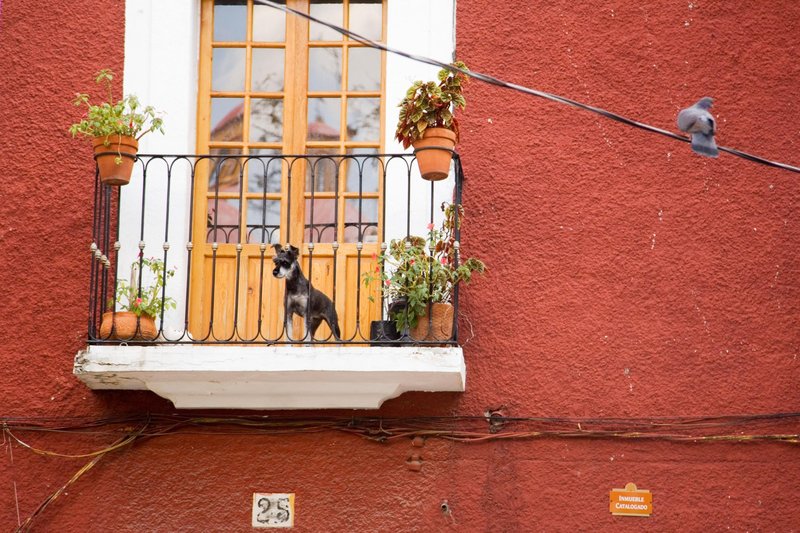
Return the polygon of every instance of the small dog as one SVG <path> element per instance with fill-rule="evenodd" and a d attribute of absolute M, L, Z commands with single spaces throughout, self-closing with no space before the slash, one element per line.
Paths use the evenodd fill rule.
<path fill-rule="evenodd" d="M 299 253 L 299 249 L 289 244 L 284 248 L 279 243 L 272 246 L 275 250 L 273 275 L 277 278 L 282 278 L 286 280 L 284 301 L 285 309 L 285 325 L 288 338 L 294 340 L 293 335 L 292 318 L 294 314 L 305 318 L 306 334 L 304 341 L 312 339 L 323 319 L 330 328 L 336 340 L 340 340 L 340 332 L 337 313 L 331 300 L 323 293 L 313 287 L 305 277 L 297 260 Z M 307 301 L 310 295 L 310 303 Z M 309 310 L 309 316 L 305 315 Z"/>

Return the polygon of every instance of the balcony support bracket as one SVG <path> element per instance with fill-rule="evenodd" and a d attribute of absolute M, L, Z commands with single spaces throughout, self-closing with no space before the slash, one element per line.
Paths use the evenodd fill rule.
<path fill-rule="evenodd" d="M 456 347 L 268 346 L 166 344 L 139 346 L 92 345 L 76 354 L 73 373 L 90 388 L 97 390 L 150 390 L 172 402 L 176 408 L 203 409 L 376 409 L 385 401 L 408 391 L 464 391 L 466 372 L 462 348 Z"/>

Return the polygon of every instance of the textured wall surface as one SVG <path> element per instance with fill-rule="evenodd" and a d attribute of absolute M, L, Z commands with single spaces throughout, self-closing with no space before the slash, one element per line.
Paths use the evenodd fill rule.
<path fill-rule="evenodd" d="M 484 258 L 491 271 L 461 292 L 468 382 L 466 394 L 405 394 L 371 416 L 476 415 L 501 406 L 510 417 L 659 417 L 800 411 L 798 345 L 800 282 L 799 177 L 726 155 L 712 161 L 692 154 L 688 145 L 624 126 L 565 106 L 475 82 L 469 85 L 460 148 L 466 172 L 464 252 Z M 44 511 L 34 531 L 249 531 L 252 492 L 296 492 L 299 531 L 609 531 L 794 530 L 799 522 L 800 452 L 796 445 L 772 443 L 686 443 L 600 439 L 537 439 L 464 444 L 430 438 L 421 449 L 422 471 L 410 472 L 404 463 L 413 450 L 407 438 L 380 445 L 351 435 L 323 432 L 298 436 L 184 434 L 147 439 L 107 456 Z M 75 91 L 93 91 L 92 74 L 102 67 L 123 70 L 123 2 L 14 0 L 3 2 L 0 23 L 0 246 L 0 286 L 7 291 L 0 309 L 0 417 L 112 416 L 173 410 L 168 403 L 149 393 L 91 393 L 71 375 L 73 356 L 85 343 L 93 168 L 88 143 L 71 140 L 65 130 L 78 114 L 69 102 Z M 794 2 L 510 2 L 459 0 L 457 18 L 457 53 L 472 69 L 568 97 L 673 131 L 677 110 L 706 95 L 714 96 L 720 143 L 799 165 L 800 5 Z M 0 463 L 0 530 L 12 529 L 89 460 L 38 456 L 5 438 Z M 654 493 L 655 513 L 645 520 L 610 516 L 608 491 L 631 481 Z M 25 432 L 18 436 L 38 447 L 74 454 L 100 448 L 114 439 Z M 797 432 L 797 425 L 764 424 L 760 433 Z"/>

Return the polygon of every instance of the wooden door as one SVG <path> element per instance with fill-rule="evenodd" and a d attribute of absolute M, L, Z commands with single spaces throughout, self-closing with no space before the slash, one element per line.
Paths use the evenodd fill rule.
<path fill-rule="evenodd" d="M 194 339 L 242 341 L 274 340 L 282 336 L 284 282 L 272 277 L 273 243 L 290 243 L 301 249 L 303 270 L 314 286 L 335 300 L 344 339 L 358 341 L 368 337 L 369 322 L 381 314 L 360 280 L 362 273 L 374 268 L 382 222 L 382 164 L 373 154 L 382 152 L 384 65 L 383 53 L 361 45 L 328 28 L 247 0 L 203 0 L 198 109 L 198 153 L 212 156 L 198 163 L 194 191 L 193 239 L 190 298 L 190 330 Z M 376 40 L 385 39 L 385 6 L 381 0 L 288 0 L 288 6 Z M 323 325 L 316 338 L 328 338 L 329 330 Z M 294 332 L 302 331 L 302 321 L 297 318 Z"/>

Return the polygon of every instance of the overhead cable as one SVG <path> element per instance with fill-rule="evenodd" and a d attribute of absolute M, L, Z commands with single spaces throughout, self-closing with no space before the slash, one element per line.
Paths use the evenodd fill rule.
<path fill-rule="evenodd" d="M 470 70 L 462 69 L 435 59 L 399 50 L 371 40 L 351 31 L 303 12 L 269 0 L 253 0 L 256 3 L 274 8 L 324 26 L 366 46 L 397 55 L 418 62 L 462 73 L 470 77 L 486 83 L 564 104 L 600 115 L 612 120 L 637 128 L 684 142 L 690 142 L 689 138 L 654 126 L 631 119 L 604 109 L 579 102 L 572 99 L 505 81 L 489 75 Z M 750 161 L 800 174 L 800 167 L 795 166 L 771 160 L 733 148 L 718 146 L 719 150 Z"/>

